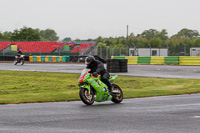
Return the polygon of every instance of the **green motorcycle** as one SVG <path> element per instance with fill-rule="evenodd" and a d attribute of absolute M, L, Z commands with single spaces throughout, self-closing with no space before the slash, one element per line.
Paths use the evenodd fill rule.
<path fill-rule="evenodd" d="M 112 87 L 113 89 L 111 93 L 109 93 L 107 85 L 103 83 L 100 79 L 101 79 L 101 75 L 94 76 L 90 73 L 90 69 L 84 69 L 81 74 L 81 75 L 78 80 L 80 89 L 79 91 L 79 95 L 83 103 L 84 103 L 87 105 L 91 105 L 95 102 L 93 101 L 101 102 L 105 101 L 110 100 L 115 103 L 120 103 L 123 99 L 123 93 L 121 89 L 118 85 L 114 84 L 112 84 Z M 111 76 L 109 80 L 111 83 L 119 76 L 117 75 L 113 76 Z"/>

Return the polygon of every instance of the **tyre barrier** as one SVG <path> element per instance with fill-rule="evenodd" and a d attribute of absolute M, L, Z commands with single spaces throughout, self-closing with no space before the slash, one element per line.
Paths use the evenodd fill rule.
<path fill-rule="evenodd" d="M 107 68 L 108 72 L 113 73 L 124 72 L 128 72 L 128 69 L 127 64 L 128 60 L 126 59 L 107 59 Z"/>
<path fill-rule="evenodd" d="M 15 56 L 0 56 L 0 61 L 14 61 L 15 60 Z M 29 57 L 27 56 L 23 57 L 25 58 L 25 61 L 29 61 Z"/>
<path fill-rule="evenodd" d="M 85 58 L 88 56 L 70 56 L 69 58 L 69 62 L 85 62 Z M 106 63 L 106 61 L 98 56 L 96 55 L 94 55 L 94 58 L 97 60 L 102 61 L 100 62 Z"/>
<path fill-rule="evenodd" d="M 32 62 L 69 62 L 69 56 L 29 56 L 29 61 Z"/>

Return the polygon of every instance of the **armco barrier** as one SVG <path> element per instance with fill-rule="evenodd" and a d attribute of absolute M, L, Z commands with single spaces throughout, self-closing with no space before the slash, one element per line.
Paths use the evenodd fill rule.
<path fill-rule="evenodd" d="M 160 65 L 164 65 L 164 57 L 151 57 L 151 58 L 150 64 L 154 64 L 157 65 L 155 64 Z"/>
<path fill-rule="evenodd" d="M 33 62 L 37 62 L 37 56 L 33 56 Z"/>
<path fill-rule="evenodd" d="M 179 65 L 200 65 L 200 57 L 192 57 L 180 56 L 179 59 Z"/>
<path fill-rule="evenodd" d="M 49 56 L 45 56 L 45 62 L 49 62 Z"/>
<path fill-rule="evenodd" d="M 165 61 L 164 64 L 169 65 L 179 65 L 179 57 L 177 56 L 167 56 L 169 57 L 165 57 Z"/>
<path fill-rule="evenodd" d="M 152 57 L 138 57 L 138 64 L 150 64 L 151 58 Z"/>
<path fill-rule="evenodd" d="M 52 62 L 57 62 L 57 56 L 52 56 Z"/>
<path fill-rule="evenodd" d="M 69 56 L 62 56 L 62 62 L 69 62 Z"/>
<path fill-rule="evenodd" d="M 115 59 L 125 59 L 125 56 L 113 56 L 110 58 Z"/>
<path fill-rule="evenodd" d="M 29 61 L 32 62 L 33 62 L 33 56 L 29 56 Z"/>
<path fill-rule="evenodd" d="M 31 62 L 69 62 L 69 56 L 29 56 L 29 59 L 27 59 Z"/>
<path fill-rule="evenodd" d="M 57 56 L 56 60 L 57 58 L 57 60 L 55 61 L 60 62 L 62 61 L 62 56 Z"/>
<path fill-rule="evenodd" d="M 125 56 L 126 57 L 124 58 L 128 60 L 128 64 L 138 64 L 138 57 L 137 56 L 131 57 L 133 56 Z"/>
<path fill-rule="evenodd" d="M 45 56 L 41 56 L 41 62 L 45 62 Z"/>
<path fill-rule="evenodd" d="M 49 56 L 49 62 L 52 62 L 52 56 Z"/>
<path fill-rule="evenodd" d="M 37 56 L 36 59 L 37 57 L 37 62 L 41 62 L 41 56 Z"/>
<path fill-rule="evenodd" d="M 128 64 L 160 64 L 164 65 L 162 64 L 169 65 L 179 65 L 179 57 L 177 56 L 161 57 L 154 57 L 156 56 L 147 57 L 131 56 L 125 56 L 125 59 L 128 59 Z M 112 59 L 118 59 L 116 58 L 120 59 L 119 56 L 111 56 Z M 122 57 L 123 59 L 123 56 Z"/>

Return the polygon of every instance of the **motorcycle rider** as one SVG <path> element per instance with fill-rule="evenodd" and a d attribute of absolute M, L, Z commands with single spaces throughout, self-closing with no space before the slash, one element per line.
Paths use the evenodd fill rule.
<path fill-rule="evenodd" d="M 17 49 L 17 53 L 16 51 L 18 57 L 19 57 L 23 54 L 21 50 L 19 49 Z"/>
<path fill-rule="evenodd" d="M 91 70 L 90 72 L 93 76 L 97 76 L 99 73 L 101 76 L 101 81 L 105 83 L 108 87 L 109 92 L 112 93 L 112 86 L 109 80 L 110 75 L 106 69 L 105 69 L 104 65 L 101 61 L 95 60 L 94 56 L 89 55 L 91 56 L 86 57 L 85 62 L 87 66 L 86 67 L 86 68 Z"/>

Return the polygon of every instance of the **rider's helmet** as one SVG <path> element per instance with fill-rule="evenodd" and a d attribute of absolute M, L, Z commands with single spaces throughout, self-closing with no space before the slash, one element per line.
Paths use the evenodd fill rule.
<path fill-rule="evenodd" d="M 86 57 L 85 62 L 85 64 L 89 65 L 93 63 L 95 60 L 94 56 L 89 55 L 91 56 Z"/>

